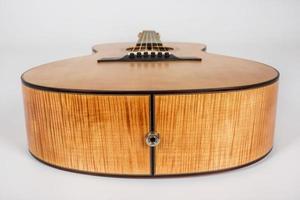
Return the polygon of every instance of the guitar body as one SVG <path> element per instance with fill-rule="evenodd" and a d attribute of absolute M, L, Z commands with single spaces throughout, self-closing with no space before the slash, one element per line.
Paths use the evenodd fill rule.
<path fill-rule="evenodd" d="M 145 59 L 140 58 L 124 59 L 133 43 L 116 43 L 94 46 L 92 55 L 68 59 L 39 66 L 25 72 L 22 76 L 26 123 L 29 148 L 32 155 L 44 163 L 63 169 L 80 172 L 104 175 L 149 176 L 179 175 L 212 172 L 236 168 L 252 163 L 264 157 L 272 148 L 274 131 L 277 93 L 279 73 L 273 68 L 263 64 L 247 60 L 207 53 L 205 45 L 188 43 L 164 43 L 165 49 L 169 47 L 171 58 L 167 54 L 165 60 L 145 57 Z M 181 60 L 176 58 L 188 58 Z"/>

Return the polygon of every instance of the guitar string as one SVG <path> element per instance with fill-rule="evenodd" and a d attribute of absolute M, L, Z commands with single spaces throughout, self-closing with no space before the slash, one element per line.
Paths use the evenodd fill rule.
<path fill-rule="evenodd" d="M 162 44 L 162 48 L 164 53 L 164 56 L 167 51 L 166 47 L 165 47 L 161 41 L 161 39 L 159 37 L 160 43 Z"/>
<path fill-rule="evenodd" d="M 157 43 L 157 39 L 154 33 L 152 33 L 152 36 L 154 41 L 153 45 L 154 43 L 154 47 L 156 54 L 156 56 L 159 51 Z"/>
<path fill-rule="evenodd" d="M 135 47 L 136 49 L 136 43 L 134 47 L 132 46 L 128 54 L 129 56 L 133 54 L 134 56 Z"/>
<path fill-rule="evenodd" d="M 136 51 L 137 52 L 139 48 L 138 44 L 139 46 L 141 39 L 141 33 L 138 34 L 138 39 L 134 48 L 133 49 L 133 54 L 136 55 Z"/>
<path fill-rule="evenodd" d="M 151 50 L 150 55 L 153 51 L 154 53 L 153 46 L 153 40 L 154 42 L 153 38 L 153 34 L 150 35 L 151 44 L 150 42 L 151 47 L 150 45 Z"/>
<path fill-rule="evenodd" d="M 157 41 L 159 52 L 161 52 L 161 55 L 163 55 L 163 51 L 164 53 L 162 42 L 161 42 L 159 33 L 155 32 L 155 33 L 157 40 Z"/>
<path fill-rule="evenodd" d="M 157 42 L 157 38 L 155 34 L 157 33 L 153 33 L 152 36 L 154 40 L 154 41 L 153 45 L 154 43 L 154 48 L 156 52 L 157 55 L 159 51 L 158 43 Z"/>
<path fill-rule="evenodd" d="M 145 31 L 143 31 L 141 35 L 141 39 L 139 44 L 139 48 L 138 52 L 142 53 L 141 52 L 142 46 L 145 34 Z"/>
<path fill-rule="evenodd" d="M 148 30 L 146 33 L 145 39 L 146 37 L 145 41 L 145 45 L 144 50 L 143 48 L 144 54 L 145 54 L 148 43 L 147 39 L 148 41 Z"/>
<path fill-rule="evenodd" d="M 138 42 L 137 40 L 134 50 L 136 56 L 136 54 L 139 48 L 139 46 L 141 39 L 141 33 L 139 33 L 138 36 Z"/>

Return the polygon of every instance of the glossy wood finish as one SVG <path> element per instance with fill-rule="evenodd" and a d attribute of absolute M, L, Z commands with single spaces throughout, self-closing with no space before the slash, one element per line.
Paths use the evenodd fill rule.
<path fill-rule="evenodd" d="M 149 129 L 149 96 L 124 96 L 90 95 L 74 94 L 50 92 L 33 89 L 23 86 L 24 101 L 29 149 L 34 156 L 50 164 L 68 169 L 72 169 L 85 172 L 115 174 L 132 175 L 149 175 L 150 171 L 150 164 L 149 149 L 144 142 L 144 138 Z"/>
<path fill-rule="evenodd" d="M 212 54 L 200 50 L 204 47 L 200 44 L 184 43 L 165 43 L 163 44 L 174 48 L 173 52 L 176 56 L 191 57 L 201 57 L 203 61 L 184 61 L 140 62 L 110 62 L 98 63 L 97 60 L 104 57 L 121 57 L 127 54 L 125 49 L 131 45 L 127 43 L 123 44 L 108 44 L 94 47 L 98 52 L 89 56 L 78 57 L 46 64 L 32 69 L 24 73 L 22 77 L 23 81 L 38 86 L 57 89 L 61 89 L 86 92 L 84 91 L 105 92 L 110 91 L 117 92 L 137 92 L 141 91 L 148 92 L 155 92 L 191 90 L 199 90 L 233 88 L 238 88 L 277 79 L 278 73 L 275 69 L 263 64 L 247 60 Z"/>
<path fill-rule="evenodd" d="M 112 175 L 132 175 L 137 176 L 190 174 L 223 170 L 245 165 L 263 157 L 271 149 L 273 141 L 277 90 L 279 73 L 273 68 L 264 64 L 242 59 L 218 55 L 205 52 L 206 45 L 190 43 L 162 43 L 166 46 L 174 48 L 173 54 L 180 57 L 200 57 L 203 61 L 118 62 L 96 62 L 100 58 L 121 57 L 127 54 L 126 48 L 134 46 L 134 43 L 99 44 L 93 47 L 94 54 L 50 63 L 29 70 L 22 75 L 27 132 L 30 152 L 39 160 L 64 169 Z M 146 144 L 145 137 L 153 129 L 160 134 L 160 144 L 155 147 L 155 155 Z"/>
<path fill-rule="evenodd" d="M 156 95 L 155 100 L 156 131 L 160 134 L 161 140 L 160 144 L 156 147 L 156 175 L 186 174 L 222 170 L 239 166 L 255 160 L 265 155 L 272 149 L 275 119 L 277 88 L 277 83 L 268 86 L 255 89 L 220 93 L 193 94 L 177 95 Z"/>

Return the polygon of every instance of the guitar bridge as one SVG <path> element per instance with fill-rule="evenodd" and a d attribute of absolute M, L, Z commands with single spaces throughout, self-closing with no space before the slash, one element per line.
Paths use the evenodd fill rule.
<path fill-rule="evenodd" d="M 160 55 L 152 56 L 138 55 L 138 54 L 134 56 L 130 55 L 126 55 L 122 57 L 118 57 L 102 58 L 96 61 L 99 63 L 102 62 L 114 62 L 118 61 L 123 62 L 140 62 L 138 61 L 146 62 L 165 61 L 201 61 L 202 59 L 198 57 L 178 57 L 172 54 L 167 54 L 169 55 L 164 54 Z"/>
<path fill-rule="evenodd" d="M 114 57 L 102 58 L 97 61 L 100 62 L 113 62 L 117 61 L 130 62 L 136 62 L 140 61 L 144 62 L 163 61 L 201 61 L 202 59 L 198 57 L 178 57 L 171 53 L 172 52 L 170 51 L 175 50 L 171 47 L 164 46 L 160 39 L 160 37 L 158 33 L 154 31 L 144 31 L 138 35 L 139 39 L 136 44 L 135 46 L 127 48 L 126 51 L 128 52 L 126 56 L 120 57 Z"/>

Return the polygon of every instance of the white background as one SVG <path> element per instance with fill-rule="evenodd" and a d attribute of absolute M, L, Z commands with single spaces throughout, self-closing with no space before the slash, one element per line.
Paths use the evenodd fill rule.
<path fill-rule="evenodd" d="M 207 1 L 193 0 L 147 0 L 118 0 L 103 1 L 51 0 L 47 1 L 39 0 L 0 0 L 0 200 L 21 199 L 68 199 L 72 200 L 87 199 L 206 199 L 285 199 L 300 199 L 300 60 L 300 1 L 294 0 L 231 0 L 221 1 L 211 0 Z M 149 179 L 112 178 L 91 176 L 62 171 L 43 165 L 32 158 L 27 151 L 20 77 L 21 73 L 31 67 L 52 61 L 91 53 L 90 47 L 97 43 L 135 41 L 137 33 L 144 29 L 154 29 L 160 32 L 163 41 L 201 42 L 207 44 L 209 52 L 223 54 L 256 60 L 274 66 L 281 72 L 275 143 L 273 151 L 266 159 L 251 166 L 237 170 L 218 174 L 189 177 Z"/>

